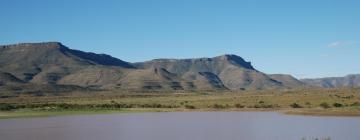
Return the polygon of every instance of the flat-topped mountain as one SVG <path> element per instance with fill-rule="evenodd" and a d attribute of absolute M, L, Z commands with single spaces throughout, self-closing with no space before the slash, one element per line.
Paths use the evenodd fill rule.
<path fill-rule="evenodd" d="M 0 46 L 0 86 L 5 86 L 9 84 L 22 85 L 26 84 L 37 85 L 49 85 L 76 86 L 85 88 L 106 89 L 133 90 L 214 90 L 250 90 L 267 89 L 292 88 L 305 85 L 302 82 L 290 76 L 278 75 L 268 75 L 257 70 L 248 62 L 236 55 L 223 55 L 211 58 L 181 59 L 157 59 L 149 61 L 136 63 L 129 63 L 105 54 L 98 54 L 71 49 L 58 42 L 45 42 L 43 43 L 25 43 Z"/>
<path fill-rule="evenodd" d="M 88 53 L 76 50 L 69 49 L 60 43 L 56 42 L 50 42 L 48 43 L 27 43 L 12 45 L 0 46 L 0 71 L 7 72 L 12 74 L 16 77 L 24 81 L 28 82 L 32 82 L 44 84 L 55 83 L 62 78 L 67 75 L 75 72 L 84 68 L 97 65 L 108 66 L 115 66 L 125 68 L 134 68 L 131 64 L 112 57 L 107 55 L 101 54 Z"/>
<path fill-rule="evenodd" d="M 223 55 L 218 57 L 210 58 L 186 59 L 158 59 L 150 61 L 137 63 L 133 64 L 136 66 L 143 69 L 152 68 L 163 68 L 177 75 L 183 79 L 188 80 L 196 80 L 196 78 L 202 77 L 202 73 L 207 73 L 205 74 L 211 75 L 209 81 L 220 81 L 226 87 L 232 90 L 257 89 L 282 88 L 281 82 L 272 79 L 265 74 L 254 69 L 250 62 L 246 62 L 245 60 L 238 56 L 234 55 Z"/>

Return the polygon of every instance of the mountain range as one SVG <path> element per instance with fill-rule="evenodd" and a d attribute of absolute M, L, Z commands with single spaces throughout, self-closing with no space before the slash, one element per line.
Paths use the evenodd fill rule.
<path fill-rule="evenodd" d="M 24 43 L 0 46 L 0 89 L 13 89 L 21 91 L 25 87 L 37 90 L 45 89 L 52 90 L 61 88 L 70 90 L 79 89 L 136 90 L 136 91 L 161 90 L 250 90 L 299 88 L 315 86 L 322 87 L 340 87 L 344 86 L 355 87 L 360 86 L 360 75 L 351 75 L 344 78 L 305 79 L 299 80 L 290 75 L 278 74 L 266 74 L 257 70 L 248 62 L 239 56 L 235 55 L 223 55 L 211 58 L 179 59 L 157 59 L 145 62 L 131 63 L 121 60 L 105 54 L 98 54 L 71 49 L 58 42 L 45 42 L 43 43 Z"/>
<path fill-rule="evenodd" d="M 308 85 L 312 85 L 317 87 L 330 88 L 347 87 L 355 88 L 356 87 L 360 87 L 360 74 L 352 74 L 342 77 L 332 77 L 313 79 L 301 79 L 301 81 L 308 84 Z"/>

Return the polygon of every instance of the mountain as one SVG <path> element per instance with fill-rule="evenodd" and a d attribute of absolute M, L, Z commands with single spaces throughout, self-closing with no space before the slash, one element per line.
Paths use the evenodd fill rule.
<path fill-rule="evenodd" d="M 222 84 L 227 88 L 233 90 L 258 89 L 266 89 L 279 88 L 283 87 L 283 84 L 271 78 L 267 75 L 254 69 L 250 62 L 246 62 L 245 60 L 238 56 L 234 55 L 223 55 L 218 57 L 210 58 L 186 59 L 157 59 L 150 61 L 137 63 L 133 64 L 140 69 L 159 68 L 163 68 L 174 74 L 178 75 L 179 77 L 188 81 L 198 80 L 203 81 L 205 80 L 211 83 Z"/>
<path fill-rule="evenodd" d="M 354 75 L 349 75 L 342 77 L 331 77 L 327 78 L 309 79 L 301 79 L 301 81 L 307 84 L 307 85 L 319 87 L 328 88 L 348 87 L 360 87 L 360 74 L 352 74 Z"/>
<path fill-rule="evenodd" d="M 26 43 L 11 45 L 0 46 L 0 71 L 11 73 L 13 75 L 17 78 L 25 82 L 28 82 L 40 84 L 56 84 L 59 80 L 68 75 L 74 73 L 78 72 L 80 70 L 95 66 L 115 66 L 123 68 L 134 68 L 131 64 L 112 57 L 107 55 L 101 54 L 88 53 L 76 50 L 69 49 L 60 43 L 56 42 L 50 42 L 46 43 Z"/>
<path fill-rule="evenodd" d="M 154 90 L 255 90 L 268 89 L 291 88 L 303 86 L 302 82 L 288 75 L 268 75 L 257 70 L 248 62 L 239 56 L 233 55 L 223 55 L 211 58 L 179 59 L 157 59 L 149 61 L 136 63 L 129 63 L 105 54 L 98 54 L 71 49 L 58 42 L 45 42 L 43 43 L 25 43 L 0 46 L 0 89 L 23 89 L 20 91 L 30 91 L 34 92 L 39 91 L 33 89 L 49 89 L 46 91 L 65 89 L 75 89 L 80 90 L 84 89 L 131 90 L 145 91 Z"/>

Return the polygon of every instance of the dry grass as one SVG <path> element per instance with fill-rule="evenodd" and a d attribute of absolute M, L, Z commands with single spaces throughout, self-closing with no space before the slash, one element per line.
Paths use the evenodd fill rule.
<path fill-rule="evenodd" d="M 314 115 L 360 116 L 360 89 L 298 89 L 296 90 L 283 90 L 253 91 L 231 92 L 193 92 L 171 93 L 124 93 L 120 91 L 103 91 L 84 93 L 75 93 L 59 96 L 29 96 L 23 95 L 18 97 L 8 98 L 1 98 L 0 103 L 20 105 L 25 105 L 62 104 L 87 106 L 104 105 L 111 105 L 116 104 L 127 105 L 126 110 L 131 112 L 142 111 L 250 111 L 279 111 L 291 114 Z M 113 108 L 111 107 L 106 109 L 118 110 L 123 108 Z M 328 108 L 323 106 L 324 103 L 328 104 Z M 294 104 L 299 105 L 294 108 Z"/>

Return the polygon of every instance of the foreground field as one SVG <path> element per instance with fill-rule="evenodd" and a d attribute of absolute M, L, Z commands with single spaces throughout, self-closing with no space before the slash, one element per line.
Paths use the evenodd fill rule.
<path fill-rule="evenodd" d="M 311 115 L 353 116 L 360 116 L 360 89 L 297 89 L 299 90 L 277 91 L 260 91 L 226 92 L 192 92 L 170 93 L 124 93 L 117 91 L 104 91 L 81 93 L 74 93 L 55 96 L 51 95 L 34 96 L 32 95 L 23 95 L 15 97 L 6 97 L 0 98 L 0 118 L 28 117 L 45 116 L 83 114 L 98 114 L 109 113 L 132 112 L 171 112 L 194 111 L 277 111 L 288 114 Z"/>

